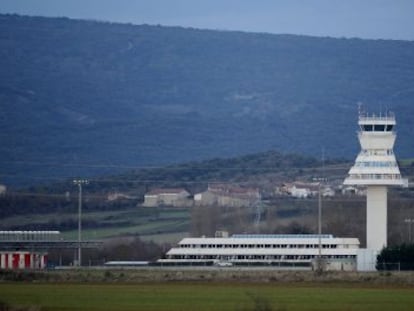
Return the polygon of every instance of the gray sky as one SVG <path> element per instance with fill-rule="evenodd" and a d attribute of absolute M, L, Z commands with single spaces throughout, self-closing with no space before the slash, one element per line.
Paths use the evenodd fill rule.
<path fill-rule="evenodd" d="M 372 38 L 414 40 L 414 0 L 0 0 L 0 12 L 42 16 L 64 16 L 72 18 L 89 19 L 138 24 L 157 24 L 201 28 L 205 29 L 238 30 L 254 32 L 301 34 L 319 36 Z"/>

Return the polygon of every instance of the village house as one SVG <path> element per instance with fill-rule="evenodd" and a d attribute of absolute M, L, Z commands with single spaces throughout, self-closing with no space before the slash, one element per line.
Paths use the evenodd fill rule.
<path fill-rule="evenodd" d="M 353 186 L 345 186 L 343 187 L 342 187 L 341 191 L 343 195 L 353 195 L 362 196 L 366 196 L 366 189 Z"/>
<path fill-rule="evenodd" d="M 324 198 L 330 197 L 334 197 L 335 195 L 335 190 L 330 187 L 331 186 L 327 186 L 322 188 L 321 193 L 322 197 L 326 197 Z"/>
<path fill-rule="evenodd" d="M 194 196 L 194 200 L 196 205 L 200 206 L 217 205 L 223 207 L 243 207 L 250 206 L 256 203 L 261 200 L 261 196 L 259 190 L 256 188 L 243 188 L 231 185 L 225 184 L 215 184 L 207 186 L 209 187 L 205 192 L 199 193 Z"/>
<path fill-rule="evenodd" d="M 187 207 L 192 205 L 192 200 L 188 198 L 190 197 L 190 193 L 185 190 L 186 189 L 180 188 L 158 188 L 152 190 L 144 196 L 144 201 L 143 206 L 146 207 L 167 206 L 180 207 Z"/>
<path fill-rule="evenodd" d="M 277 189 L 277 193 L 283 195 L 288 195 L 297 198 L 306 198 L 317 195 L 319 190 L 319 184 L 317 183 L 308 183 L 296 181 L 297 182 L 289 183 L 283 183 L 282 186 Z"/>
<path fill-rule="evenodd" d="M 318 195 L 319 191 L 319 183 L 315 182 L 309 183 L 298 181 L 291 183 L 283 183 L 281 187 L 276 188 L 275 193 L 279 195 L 288 195 L 297 198 L 305 198 L 314 197 Z M 335 191 L 328 185 L 324 185 L 321 190 L 321 195 L 324 197 L 332 197 L 335 195 Z"/>
<path fill-rule="evenodd" d="M 289 192 L 292 197 L 299 198 L 307 198 L 312 195 L 311 189 L 303 187 L 305 188 L 298 187 L 295 185 L 293 185 L 289 190 Z"/>

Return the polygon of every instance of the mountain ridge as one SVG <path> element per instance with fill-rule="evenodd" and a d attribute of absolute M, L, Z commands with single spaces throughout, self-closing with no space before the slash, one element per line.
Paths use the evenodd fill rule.
<path fill-rule="evenodd" d="M 362 102 L 370 112 L 390 110 L 395 112 L 398 124 L 397 154 L 406 157 L 413 156 L 414 143 L 409 137 L 414 89 L 414 42 L 406 41 L 319 38 L 315 37 L 191 29 L 178 27 L 121 24 L 60 18 L 26 17 L 0 14 L 0 99 L 2 112 L 0 152 L 3 156 L 0 178 L 7 183 L 22 183 L 26 178 L 82 176 L 107 173 L 111 170 L 85 168 L 88 164 L 137 166 L 144 165 L 161 165 L 219 157 L 228 157 L 269 150 L 320 155 L 323 148 L 328 156 L 354 158 L 359 148 L 355 133 L 358 103 Z M 28 162 L 45 163 L 34 166 Z M 75 169 L 73 165 L 85 166 Z M 45 164 L 56 163 L 53 167 Z"/>

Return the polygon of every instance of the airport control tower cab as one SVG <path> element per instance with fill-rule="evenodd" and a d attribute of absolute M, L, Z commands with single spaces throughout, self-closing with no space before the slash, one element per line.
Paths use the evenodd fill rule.
<path fill-rule="evenodd" d="M 347 177 L 344 182 L 344 185 L 358 185 L 367 187 L 367 248 L 377 252 L 387 245 L 387 186 L 404 186 L 405 182 L 401 175 L 393 150 L 396 137 L 395 128 L 396 122 L 394 114 L 388 113 L 384 116 L 368 115 L 360 113 L 358 123 L 359 127 L 358 136 L 361 147 L 361 151 L 357 157 L 354 165 L 350 170 Z"/>
<path fill-rule="evenodd" d="M 395 117 L 391 114 L 384 116 L 369 116 L 359 115 L 359 127 L 358 136 L 361 147 L 361 151 L 357 157 L 355 164 L 349 171 L 349 175 L 343 184 L 350 185 L 380 186 L 378 185 L 389 186 L 393 185 L 402 186 L 404 182 L 401 176 L 393 150 L 396 137 L 394 129 L 396 122 Z"/>

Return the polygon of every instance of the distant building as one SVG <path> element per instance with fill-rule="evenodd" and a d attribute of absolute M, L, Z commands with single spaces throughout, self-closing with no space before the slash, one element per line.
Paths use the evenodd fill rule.
<path fill-rule="evenodd" d="M 312 194 L 309 188 L 300 188 L 295 186 L 297 185 L 293 185 L 290 189 L 289 191 L 291 196 L 293 197 L 300 198 L 306 198 L 310 196 Z"/>
<path fill-rule="evenodd" d="M 321 189 L 321 193 L 322 197 L 333 197 L 335 196 L 335 192 L 331 187 L 327 186 Z"/>
<path fill-rule="evenodd" d="M 317 183 L 308 183 L 297 181 L 296 182 L 290 183 L 285 183 L 278 189 L 277 193 L 281 194 L 282 195 L 289 195 L 293 197 L 300 198 L 308 198 L 308 197 L 317 195 L 319 190 L 319 184 Z"/>
<path fill-rule="evenodd" d="M 343 195 L 352 195 L 365 196 L 366 194 L 366 190 L 362 188 L 354 186 L 344 186 L 341 191 Z"/>
<path fill-rule="evenodd" d="M 296 198 L 305 198 L 317 196 L 319 192 L 319 183 L 309 183 L 297 181 L 292 183 L 285 183 L 280 187 L 275 190 L 276 194 L 281 195 L 289 195 Z M 328 185 L 322 187 L 321 192 L 322 197 L 332 197 L 335 195 L 335 191 Z"/>
<path fill-rule="evenodd" d="M 154 207 L 163 205 L 166 206 L 183 207 L 192 205 L 192 200 L 189 199 L 190 193 L 185 190 L 186 189 L 180 188 L 158 188 L 152 190 L 144 196 L 144 201 L 143 206 L 148 207 Z"/>
<path fill-rule="evenodd" d="M 259 190 L 256 188 L 243 188 L 231 185 L 223 184 L 217 184 L 213 185 L 209 185 L 207 190 L 204 192 L 196 194 L 194 197 L 195 204 L 201 206 L 216 205 L 224 207 L 240 207 L 249 206 L 254 204 L 261 200 L 261 196 Z"/>

